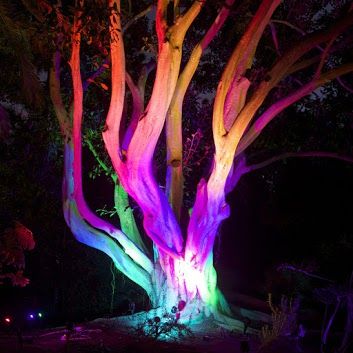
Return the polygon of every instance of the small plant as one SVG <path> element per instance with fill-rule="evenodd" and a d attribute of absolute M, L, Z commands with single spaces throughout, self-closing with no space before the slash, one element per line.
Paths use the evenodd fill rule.
<path fill-rule="evenodd" d="M 157 340 L 161 339 L 164 340 L 175 339 L 179 339 L 185 337 L 192 337 L 192 332 L 188 326 L 179 322 L 180 312 L 184 309 L 185 305 L 185 301 L 180 301 L 177 306 L 173 306 L 169 312 L 165 311 L 162 316 L 156 316 L 152 318 L 148 318 L 144 321 L 138 325 L 137 330 L 138 334 L 150 338 Z"/>
<path fill-rule="evenodd" d="M 275 306 L 272 301 L 272 295 L 273 294 L 269 293 L 268 298 L 268 303 L 271 310 L 272 322 L 272 328 L 267 325 L 262 328 L 260 336 L 262 341 L 264 345 L 280 337 L 295 337 L 298 330 L 297 319 L 297 315 L 300 303 L 298 299 L 287 298 L 286 296 L 282 296 L 280 306 Z"/>
<path fill-rule="evenodd" d="M 331 284 L 328 286 L 317 288 L 313 290 L 314 297 L 319 301 L 325 305 L 325 310 L 322 323 L 321 342 L 320 352 L 326 351 L 328 345 L 332 344 L 329 340 L 329 336 L 332 330 L 338 312 L 342 312 L 346 315 L 341 341 L 334 351 L 337 353 L 347 353 L 351 348 L 353 343 L 352 339 L 353 331 L 353 271 L 352 271 L 347 285 L 342 286 L 327 278 L 317 274 L 313 273 L 312 269 L 304 268 L 288 264 L 284 264 L 277 268 L 281 271 L 290 271 L 296 274 L 300 274 L 312 279 L 319 280 Z M 345 245 L 349 247 L 349 243 L 346 245 L 346 239 L 343 239 Z"/>
<path fill-rule="evenodd" d="M 321 340 L 321 352 L 325 351 L 329 340 L 329 335 L 331 331 L 338 312 L 343 311 L 346 316 L 341 342 L 334 352 L 341 353 L 347 353 L 352 346 L 353 322 L 353 272 L 352 272 L 348 286 L 349 287 L 341 287 L 337 285 L 324 288 L 319 288 L 314 291 L 315 297 L 321 302 L 325 304 L 325 310 L 322 327 Z"/>

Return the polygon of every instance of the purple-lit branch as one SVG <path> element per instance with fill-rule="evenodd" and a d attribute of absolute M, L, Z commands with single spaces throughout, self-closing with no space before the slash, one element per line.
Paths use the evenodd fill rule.
<path fill-rule="evenodd" d="M 291 73 L 306 67 L 310 66 L 321 59 L 321 62 L 323 57 L 321 54 L 320 56 L 316 56 L 309 59 L 303 60 L 303 62 L 292 66 L 289 71 L 288 73 Z M 287 21 L 281 20 L 277 20 L 273 19 L 272 21 L 271 19 L 271 25 L 272 27 L 274 22 L 275 23 L 283 24 L 293 29 L 303 35 L 307 35 L 307 32 L 294 25 Z M 332 41 L 330 45 L 328 45 L 325 49 L 321 47 L 323 46 L 318 45 L 315 47 L 322 52 L 327 52 L 323 55 L 327 57 L 329 50 L 331 54 L 332 53 L 339 48 L 342 47 L 342 45 L 337 46 L 333 47 L 332 45 L 334 40 L 333 38 Z M 344 83 L 340 77 L 335 78 L 339 84 L 350 93 L 353 93 L 353 89 L 348 86 Z M 344 47 L 347 43 L 343 43 L 343 46 Z M 319 71 L 322 69 L 318 70 Z"/>
<path fill-rule="evenodd" d="M 80 32 L 74 31 L 72 42 L 72 54 L 70 59 L 70 63 L 73 86 L 73 93 L 74 97 L 73 104 L 73 155 L 73 164 L 70 168 L 73 174 L 73 195 L 68 196 L 73 199 L 77 208 L 77 217 L 82 217 L 82 221 L 84 220 L 88 222 L 90 226 L 103 231 L 116 239 L 138 264 L 145 267 L 149 266 L 149 271 L 153 270 L 150 261 L 142 251 L 122 232 L 111 224 L 97 216 L 88 206 L 85 200 L 82 189 L 82 138 L 81 134 L 82 124 L 83 102 L 83 91 L 80 67 Z M 74 28 L 79 27 L 80 23 L 78 21 L 74 23 Z"/>
<path fill-rule="evenodd" d="M 291 66 L 295 64 L 303 55 L 321 43 L 327 41 L 341 33 L 353 24 L 353 16 L 347 15 L 325 31 L 316 32 L 306 37 L 295 45 L 286 53 L 281 57 L 268 73 L 258 87 L 240 113 L 235 122 L 232 128 L 229 132 L 230 139 L 235 141 L 234 144 L 237 145 L 238 141 L 243 135 L 249 124 L 269 93 L 283 78 L 287 76 Z M 341 75 L 341 73 L 335 73 L 335 77 Z M 238 149 L 238 154 L 244 149 Z"/>
<path fill-rule="evenodd" d="M 155 68 L 155 63 L 153 60 L 144 65 L 140 73 L 137 85 L 134 83 L 130 75 L 126 72 L 126 82 L 129 88 L 132 95 L 133 101 L 133 108 L 130 122 L 125 132 L 122 144 L 122 150 L 125 151 L 127 150 L 130 142 L 138 123 L 139 119 L 142 115 L 144 110 L 145 88 L 146 82 L 149 75 Z"/>
<path fill-rule="evenodd" d="M 263 32 L 277 6 L 279 6 L 280 1 L 265 0 L 261 4 L 243 36 L 236 47 L 226 66 L 217 90 L 214 106 L 213 117 L 213 135 L 216 149 L 212 171 L 207 183 L 203 180 L 199 183 L 194 207 L 190 219 L 188 230 L 188 235 L 185 253 L 186 260 L 201 268 L 205 265 L 208 258 L 212 251 L 217 230 L 222 220 L 229 216 L 229 207 L 226 203 L 225 198 L 225 192 L 226 182 L 233 163 L 234 154 L 237 141 L 232 140 L 227 136 L 224 123 L 224 112 L 226 99 L 228 94 L 234 95 L 233 86 L 240 82 L 243 74 L 251 66 L 256 49 Z M 239 106 L 244 101 L 241 94 L 239 101 Z"/>
<path fill-rule="evenodd" d="M 74 177 L 73 179 L 74 149 L 71 143 L 66 143 L 64 153 L 65 173 L 63 183 L 63 209 L 66 222 L 77 240 L 87 245 L 104 252 L 113 260 L 116 267 L 124 274 L 143 288 L 149 293 L 151 289 L 149 273 L 146 270 L 152 271 L 152 267 L 144 266 L 146 269 L 138 265 L 138 261 L 134 258 L 130 256 L 111 238 L 105 233 L 90 226 L 84 219 L 80 213 L 76 202 L 74 198 Z"/>
<path fill-rule="evenodd" d="M 291 94 L 281 99 L 272 105 L 263 113 L 260 116 L 253 124 L 242 138 L 237 148 L 236 155 L 241 154 L 261 133 L 266 126 L 281 112 L 289 106 L 298 101 L 305 96 L 311 94 L 315 89 L 339 76 L 346 74 L 353 71 L 353 63 L 350 63 L 331 70 L 324 73 L 319 77 L 314 79 Z"/>
<path fill-rule="evenodd" d="M 290 158 L 303 158 L 314 157 L 334 159 L 339 160 L 350 163 L 353 163 L 353 157 L 342 155 L 338 153 L 321 151 L 307 151 L 305 152 L 287 152 L 270 158 L 262 162 L 246 166 L 243 174 L 257 170 L 266 167 L 271 164 L 276 162 Z"/>
<path fill-rule="evenodd" d="M 334 159 L 350 163 L 353 163 L 353 157 L 344 155 L 338 153 L 321 151 L 305 151 L 301 152 L 288 152 L 277 155 L 258 163 L 250 164 L 250 165 L 246 163 L 246 158 L 242 155 L 237 158 L 233 165 L 228 177 L 225 189 L 226 194 L 232 191 L 236 187 L 242 176 L 246 175 L 246 174 L 266 167 L 278 161 L 284 160 L 290 158 L 308 158 L 313 157 Z"/>
<path fill-rule="evenodd" d="M 276 29 L 273 23 L 273 21 L 272 20 L 269 24 L 271 31 L 272 39 L 274 43 L 276 51 L 277 51 L 277 55 L 280 55 L 279 43 Z"/>
<path fill-rule="evenodd" d="M 144 216 L 144 227 L 146 232 L 156 245 L 166 253 L 179 259 L 183 249 L 183 241 L 180 228 L 164 194 L 158 185 L 152 172 L 152 158 L 157 141 L 164 125 L 165 117 L 175 86 L 179 70 L 182 52 L 178 49 L 181 45 L 187 29 L 202 7 L 202 3 L 196 1 L 186 13 L 172 28 L 168 28 L 164 17 L 167 4 L 166 0 L 161 0 L 157 2 L 156 23 L 156 28 L 159 46 L 159 50 L 156 77 L 150 101 L 144 113 L 139 120 L 127 150 L 124 155 L 120 150 L 119 134 L 124 96 L 125 71 L 123 41 L 121 33 L 120 16 L 112 10 L 110 23 L 112 70 L 112 98 L 106 122 L 106 128 L 103 134 L 103 138 L 114 167 L 124 188 L 135 200 L 141 208 Z M 164 41 L 167 29 L 170 34 L 168 41 Z M 120 10 L 119 2 L 111 2 L 117 5 Z"/>

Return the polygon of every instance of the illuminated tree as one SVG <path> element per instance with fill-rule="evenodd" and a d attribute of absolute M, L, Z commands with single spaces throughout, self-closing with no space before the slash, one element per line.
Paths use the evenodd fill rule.
<path fill-rule="evenodd" d="M 155 26 L 157 37 L 156 71 L 152 91 L 145 106 L 145 84 L 153 65 L 144 67 L 136 84 L 126 70 L 125 53 L 120 0 L 108 0 L 110 42 L 108 58 L 91 78 L 83 82 L 81 72 L 81 40 L 87 19 L 84 15 L 84 0 L 76 1 L 73 24 L 70 28 L 70 65 L 72 84 L 72 105 L 66 110 L 60 91 L 61 52 L 55 51 L 50 77 L 51 97 L 64 139 L 65 148 L 64 157 L 63 206 L 66 221 L 77 240 L 107 254 L 119 270 L 145 290 L 151 301 L 153 307 L 163 307 L 168 310 L 179 303 L 187 303 L 181 314 L 181 319 L 197 318 L 212 314 L 217 319 L 225 321 L 230 311 L 217 285 L 217 274 L 213 264 L 213 247 L 218 229 L 222 221 L 229 216 L 230 211 L 225 199 L 227 193 L 235 187 L 242 175 L 273 161 L 247 166 L 244 152 L 274 118 L 285 109 L 327 82 L 353 71 L 353 63 L 324 66 L 342 35 L 353 23 L 351 12 L 324 30 L 305 35 L 272 63 L 257 82 L 252 82 L 251 71 L 255 61 L 256 50 L 266 28 L 270 24 L 274 44 L 277 49 L 279 45 L 276 31 L 270 18 L 280 5 L 281 0 L 262 0 L 231 54 L 220 78 L 214 98 L 212 122 L 214 153 L 208 176 L 199 181 L 193 206 L 188 213 L 186 231 L 181 225 L 183 202 L 182 109 L 184 97 L 203 54 L 226 20 L 235 0 L 226 0 L 200 41 L 195 46 L 181 71 L 184 37 L 207 1 L 197 0 L 180 10 L 178 1 L 158 0 L 155 9 Z M 113 168 L 114 194 L 115 208 L 120 220 L 119 229 L 91 210 L 85 200 L 82 185 L 82 122 L 84 107 L 84 93 L 88 86 L 109 65 L 111 65 L 111 81 L 110 104 L 102 137 Z M 264 102 L 280 82 L 301 70 L 308 70 L 316 64 L 312 77 L 298 89 L 271 100 Z M 167 161 L 165 190 L 159 186 L 152 165 L 156 147 L 165 126 L 166 133 Z M 148 251 L 134 218 L 130 199 L 138 205 L 143 216 L 143 231 L 153 241 L 153 255 Z M 48 6 L 48 13 L 56 12 L 58 20 L 56 43 L 60 45 L 63 40 L 60 29 L 70 26 L 58 7 Z M 123 118 L 127 83 L 132 97 L 131 117 L 125 130 Z M 109 168 L 99 157 L 89 140 L 89 146 L 103 169 L 109 172 Z M 135 21 L 149 11 L 150 7 L 131 20 Z M 102 1 L 97 2 L 103 12 L 107 4 Z M 319 46 L 319 55 L 311 53 Z"/>

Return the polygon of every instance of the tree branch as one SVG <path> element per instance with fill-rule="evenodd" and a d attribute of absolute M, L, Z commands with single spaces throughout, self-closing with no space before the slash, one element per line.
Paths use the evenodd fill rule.
<path fill-rule="evenodd" d="M 334 159 L 350 163 L 353 163 L 353 157 L 339 154 L 339 153 L 320 151 L 307 151 L 305 152 L 288 152 L 277 155 L 265 160 L 261 162 L 248 165 L 244 156 L 239 156 L 234 163 L 228 177 L 225 190 L 226 194 L 232 191 L 236 186 L 240 180 L 242 176 L 246 174 L 266 167 L 278 161 L 284 160 L 290 158 L 309 158 L 311 157 L 328 158 Z"/>
<path fill-rule="evenodd" d="M 236 156 L 242 153 L 260 134 L 267 125 L 281 112 L 289 106 L 309 94 L 317 88 L 324 84 L 325 84 L 338 77 L 353 71 L 353 63 L 349 63 L 323 73 L 319 78 L 315 78 L 299 89 L 286 97 L 281 99 L 269 107 L 255 122 L 241 139 L 236 151 Z"/>
<path fill-rule="evenodd" d="M 246 70 L 252 66 L 254 56 L 259 42 L 265 28 L 269 22 L 272 15 L 281 2 L 280 0 L 263 0 L 260 6 L 234 50 L 223 72 L 220 82 L 218 86 L 214 105 L 213 116 L 213 133 L 215 144 L 217 150 L 221 138 L 227 133 L 224 124 L 224 106 L 228 94 L 232 94 L 237 88 L 237 83 L 244 74 Z M 236 117 L 228 118 L 228 120 L 234 121 Z"/>
<path fill-rule="evenodd" d="M 127 151 L 130 142 L 138 123 L 139 119 L 142 115 L 144 110 L 145 87 L 147 79 L 149 75 L 155 68 L 155 63 L 152 59 L 149 63 L 144 65 L 140 73 L 137 85 L 134 83 L 130 75 L 126 72 L 126 81 L 132 95 L 133 101 L 133 109 L 130 122 L 125 132 L 122 144 L 122 150 Z"/>
<path fill-rule="evenodd" d="M 346 29 L 353 24 L 353 16 L 349 14 L 333 25 L 327 30 L 314 33 L 303 39 L 295 45 L 285 54 L 279 60 L 273 67 L 266 76 L 245 106 L 237 118 L 232 128 L 229 132 L 229 137 L 236 148 L 239 141 L 253 117 L 266 98 L 268 94 L 288 73 L 288 69 L 299 59 L 306 53 L 316 46 L 323 42 L 327 41 L 341 33 Z"/>
<path fill-rule="evenodd" d="M 277 6 L 280 4 L 280 0 L 263 0 L 255 15 L 251 21 L 227 63 L 218 86 L 214 105 L 213 116 L 213 137 L 216 149 L 212 171 L 207 183 L 202 179 L 198 186 L 195 203 L 188 227 L 188 234 L 185 255 L 186 260 L 196 266 L 202 269 L 205 265 L 212 251 L 217 230 L 222 220 L 229 216 L 230 209 L 225 200 L 225 186 L 228 175 L 232 166 L 235 149 L 235 145 L 224 136 L 226 132 L 224 125 L 224 106 L 229 90 L 233 95 L 236 84 L 244 74 L 247 69 L 251 67 L 256 49 L 264 30 Z"/>
<path fill-rule="evenodd" d="M 273 23 L 273 21 L 270 21 L 269 25 L 271 30 L 272 39 L 274 43 L 276 51 L 278 56 L 280 56 L 280 54 L 279 43 L 276 29 Z"/>
<path fill-rule="evenodd" d="M 110 9 L 110 38 L 111 66 L 111 83 L 112 87 L 110 104 L 103 133 L 103 138 L 108 152 L 115 170 L 119 169 L 121 163 L 120 158 L 120 144 L 119 133 L 125 94 L 125 59 L 123 41 L 121 32 L 120 5 L 120 1 L 113 0 L 109 0 L 108 5 Z M 114 9 L 115 6 L 117 10 Z"/>
<path fill-rule="evenodd" d="M 173 94 L 180 69 L 181 55 L 181 32 L 186 30 L 190 21 L 185 22 L 181 30 L 176 24 L 169 29 L 165 21 L 167 0 L 159 0 L 157 4 L 156 24 L 159 52 L 155 82 L 150 100 L 145 112 L 140 118 L 123 161 L 119 160 L 113 165 L 125 190 L 132 196 L 142 209 L 144 216 L 144 228 L 150 237 L 163 252 L 175 258 L 180 258 L 183 248 L 183 240 L 180 228 L 164 194 L 157 183 L 152 171 L 152 160 L 155 147 L 164 125 L 167 110 Z M 190 19 L 196 17 L 197 11 L 193 10 L 188 17 Z M 108 148 L 109 154 L 112 155 L 113 149 Z M 117 60 L 112 66 L 119 65 Z M 118 143 L 114 147 L 119 148 Z"/>
<path fill-rule="evenodd" d="M 164 10 L 167 4 L 166 0 L 159 0 L 157 6 L 157 13 L 156 28 L 158 33 L 159 52 L 156 78 L 150 101 L 145 113 L 140 119 L 131 140 L 127 151 L 123 154 L 120 150 L 119 132 L 125 92 L 125 67 L 123 43 L 121 33 L 120 16 L 114 9 L 114 4 L 120 12 L 120 2 L 110 0 L 111 15 L 110 20 L 112 71 L 112 90 L 111 101 L 106 123 L 106 129 L 103 133 L 103 138 L 113 165 L 123 187 L 135 200 L 141 208 L 144 216 L 144 227 L 147 234 L 159 248 L 171 256 L 179 258 L 182 251 L 182 241 L 181 231 L 163 193 L 160 189 L 152 173 L 152 160 L 154 149 L 163 126 L 166 112 L 174 89 L 180 65 L 181 51 L 171 46 L 169 42 L 164 42 Z"/>
<path fill-rule="evenodd" d="M 302 61 L 291 66 L 287 72 L 287 76 L 293 73 L 308 67 L 320 60 L 322 59 L 322 55 L 318 55 L 308 59 L 306 59 Z M 287 21 L 279 20 L 271 20 L 271 23 L 278 23 L 286 25 L 295 30 L 303 35 L 304 35 L 308 34 L 303 30 Z M 332 53 L 341 48 L 346 46 L 347 42 L 339 45 L 335 45 L 331 50 L 331 45 L 324 50 L 321 45 L 317 45 L 316 47 L 322 52 L 326 51 L 326 55 L 327 55 L 329 50 Z M 353 89 L 352 89 L 348 86 L 338 77 L 336 79 L 339 84 L 346 90 L 350 93 L 353 93 Z"/>
<path fill-rule="evenodd" d="M 73 93 L 74 97 L 73 104 L 73 166 L 67 167 L 72 168 L 73 176 L 73 193 L 72 197 L 76 205 L 79 216 L 86 221 L 92 226 L 105 232 L 118 241 L 129 255 L 141 266 L 147 270 L 152 271 L 153 266 L 145 254 L 121 231 L 99 217 L 91 211 L 86 202 L 83 194 L 82 185 L 82 153 L 81 136 L 83 104 L 83 91 L 80 67 L 80 45 L 81 35 L 79 29 L 81 26 L 80 22 L 81 10 L 79 8 L 75 16 L 72 34 L 72 49 L 70 61 L 71 74 L 73 85 Z"/>
<path fill-rule="evenodd" d="M 130 122 L 126 131 L 124 137 L 122 145 L 122 149 L 124 152 L 127 151 L 130 142 L 134 132 L 137 126 L 139 118 L 142 116 L 144 109 L 144 90 L 142 93 L 139 88 L 133 81 L 130 75 L 126 71 L 126 82 L 132 95 L 133 103 L 133 108 Z"/>
<path fill-rule="evenodd" d="M 53 104 L 54 109 L 56 116 L 58 120 L 62 135 L 66 140 L 71 134 L 71 123 L 69 118 L 69 114 L 64 105 L 61 95 L 60 78 L 61 56 L 60 51 L 56 50 L 53 56 L 53 64 L 50 68 L 49 75 L 49 83 L 50 97 Z"/>
<path fill-rule="evenodd" d="M 166 191 L 170 203 L 177 218 L 180 219 L 180 213 L 183 201 L 182 145 L 182 106 L 186 91 L 199 64 L 201 56 L 204 51 L 223 25 L 229 14 L 230 8 L 233 4 L 235 0 L 227 0 L 210 27 L 200 42 L 195 46 L 185 67 L 179 77 L 177 83 L 172 100 L 169 107 L 166 120 L 167 165 Z"/>
<path fill-rule="evenodd" d="M 114 207 L 117 213 L 119 219 L 122 232 L 147 255 L 148 251 L 144 243 L 138 230 L 133 212 L 131 208 L 127 193 L 125 191 L 120 184 L 116 175 L 99 156 L 90 139 L 86 138 L 85 141 L 94 157 L 106 174 L 110 176 L 114 183 Z"/>
<path fill-rule="evenodd" d="M 74 33 L 79 24 L 75 23 L 72 43 L 73 47 L 70 62 L 74 87 L 74 101 L 71 110 L 73 107 L 73 113 L 68 113 L 63 104 L 60 92 L 60 63 L 61 57 L 59 51 L 55 51 L 53 59 L 53 66 L 50 70 L 50 93 L 56 114 L 59 121 L 62 132 L 65 138 L 65 168 L 64 185 L 63 189 L 64 193 L 64 212 L 67 223 L 78 240 L 97 249 L 104 251 L 113 259 L 115 266 L 131 279 L 140 285 L 148 292 L 151 290 L 150 285 L 150 280 L 146 273 L 140 266 L 152 273 L 153 265 L 146 255 L 131 242 L 122 232 L 100 219 L 89 210 L 82 195 L 81 158 L 81 136 L 82 100 L 83 91 L 81 80 L 79 56 L 80 44 L 80 32 Z M 89 226 L 84 220 L 81 214 L 82 212 L 88 221 L 98 228 L 106 232 L 119 241 L 125 249 L 126 255 L 116 243 L 105 234 Z M 73 114 L 75 123 L 74 130 L 74 140 L 76 145 L 75 152 L 75 162 L 73 157 L 74 149 L 68 142 L 72 136 L 71 125 L 68 116 Z M 107 172 L 108 168 L 98 157 L 98 155 L 88 140 L 88 145 L 102 167 Z M 128 252 L 133 261 L 128 257 Z M 78 199 L 79 206 L 76 201 Z"/>
<path fill-rule="evenodd" d="M 132 254 L 128 251 L 129 247 L 124 251 L 119 247 L 117 243 L 103 232 L 92 227 L 84 220 L 73 197 L 74 191 L 73 165 L 74 161 L 73 147 L 71 143 L 65 143 L 64 156 L 65 170 L 63 185 L 63 209 L 66 222 L 77 240 L 87 245 L 104 252 L 112 259 L 116 267 L 124 274 L 133 281 L 145 289 L 147 293 L 151 293 L 151 281 L 149 273 L 152 272 L 153 266 L 149 260 L 136 256 L 139 254 Z"/>
<path fill-rule="evenodd" d="M 166 13 L 169 0 L 157 0 L 156 17 L 156 31 L 158 40 L 158 44 L 159 52 L 161 51 L 161 47 L 163 42 L 164 42 L 164 37 L 166 33 L 168 27 L 166 21 Z"/>
<path fill-rule="evenodd" d="M 272 157 L 262 162 L 246 166 L 245 171 L 243 174 L 251 172 L 268 166 L 278 161 L 284 160 L 290 158 L 308 158 L 313 157 L 328 158 L 335 159 L 350 163 L 353 163 L 353 157 L 337 154 L 339 153 L 320 151 L 309 151 L 305 152 L 291 152 L 283 153 L 279 155 Z"/>
<path fill-rule="evenodd" d="M 91 83 L 95 81 L 95 79 L 99 77 L 100 75 L 104 73 L 107 68 L 109 68 L 110 60 L 110 58 L 108 57 L 106 58 L 105 58 L 99 68 L 95 71 L 84 81 L 83 85 L 83 89 L 84 93 L 88 88 Z"/>
<path fill-rule="evenodd" d="M 318 66 L 316 70 L 314 75 L 314 79 L 317 78 L 321 77 L 320 76 L 326 60 L 330 50 L 334 42 L 337 37 L 335 36 L 330 39 L 325 48 L 322 52 L 320 61 Z"/>
<path fill-rule="evenodd" d="M 123 27 L 123 33 L 124 33 L 128 30 L 130 26 L 137 22 L 138 20 L 146 15 L 152 11 L 155 7 L 155 5 L 154 4 L 150 4 L 152 5 L 146 6 L 148 7 L 130 19 Z"/>
<path fill-rule="evenodd" d="M 195 0 L 188 10 L 181 16 L 178 18 L 172 30 L 177 42 L 180 43 L 182 42 L 187 31 L 199 13 L 206 2 L 206 0 Z"/>
<path fill-rule="evenodd" d="M 90 84 L 90 83 L 94 82 L 95 78 L 99 77 L 108 67 L 111 62 L 109 55 L 103 62 L 101 66 L 84 82 L 84 90 L 85 92 Z M 153 3 L 147 7 L 147 8 L 136 15 L 126 23 L 122 29 L 122 31 L 124 34 L 126 30 L 139 19 L 143 17 L 147 14 L 155 7 Z"/>

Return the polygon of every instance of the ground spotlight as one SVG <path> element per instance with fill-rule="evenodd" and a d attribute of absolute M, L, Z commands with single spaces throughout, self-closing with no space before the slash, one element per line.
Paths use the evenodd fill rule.
<path fill-rule="evenodd" d="M 12 322 L 12 321 L 11 317 L 7 316 L 4 318 L 4 322 L 7 324 L 11 324 Z"/>

